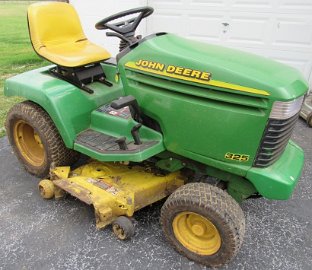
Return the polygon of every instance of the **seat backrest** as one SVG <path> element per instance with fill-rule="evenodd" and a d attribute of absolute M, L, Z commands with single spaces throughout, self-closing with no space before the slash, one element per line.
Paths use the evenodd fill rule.
<path fill-rule="evenodd" d="M 40 48 L 64 44 L 62 43 L 74 42 L 86 39 L 86 37 L 84 33 L 77 13 L 72 5 L 60 2 L 43 2 L 39 3 L 36 3 L 29 6 L 27 15 L 30 37 L 34 48 L 39 55 Z"/>

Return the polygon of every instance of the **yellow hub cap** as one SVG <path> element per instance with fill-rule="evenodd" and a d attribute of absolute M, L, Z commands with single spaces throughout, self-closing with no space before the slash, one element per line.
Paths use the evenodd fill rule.
<path fill-rule="evenodd" d="M 31 125 L 22 120 L 20 120 L 15 123 L 13 131 L 14 139 L 17 147 L 23 158 L 33 166 L 40 166 L 43 164 L 45 157 L 45 151 L 41 140 L 39 136 L 35 131 Z"/>
<path fill-rule="evenodd" d="M 123 229 L 117 224 L 114 224 L 113 226 L 113 230 L 114 234 L 120 239 L 123 240 L 127 237 L 126 236 Z"/>
<path fill-rule="evenodd" d="M 181 212 L 174 218 L 172 226 L 173 226 L 173 231 L 176 238 L 184 247 L 193 252 L 200 255 L 212 255 L 218 252 L 221 246 L 221 238 L 219 233 L 217 229 L 211 221 L 204 217 L 198 214 L 191 212 Z"/>

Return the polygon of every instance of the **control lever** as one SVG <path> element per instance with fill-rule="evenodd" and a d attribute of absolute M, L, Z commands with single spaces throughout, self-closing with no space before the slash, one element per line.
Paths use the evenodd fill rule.
<path fill-rule="evenodd" d="M 142 126 L 142 124 L 140 123 L 136 125 L 132 128 L 131 133 L 135 143 L 133 144 L 138 145 L 142 144 L 141 139 L 140 141 L 139 130 Z"/>
<path fill-rule="evenodd" d="M 118 110 L 127 106 L 129 106 L 130 111 L 133 118 L 135 120 L 138 122 L 142 122 L 141 113 L 137 100 L 132 96 L 130 95 L 128 96 L 121 97 L 118 99 L 113 101 L 110 106 L 114 109 Z"/>
<path fill-rule="evenodd" d="M 127 150 L 128 148 L 126 142 L 126 137 L 121 137 L 119 138 L 115 141 L 118 145 L 121 151 L 122 150 Z"/>

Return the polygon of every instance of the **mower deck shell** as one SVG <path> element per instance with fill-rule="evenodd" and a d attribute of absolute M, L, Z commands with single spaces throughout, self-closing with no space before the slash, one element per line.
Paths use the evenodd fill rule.
<path fill-rule="evenodd" d="M 114 163 L 104 163 L 93 161 L 70 172 L 70 167 L 57 167 L 51 171 L 52 181 L 56 188 L 56 195 L 60 194 L 59 189 L 63 190 L 89 205 L 93 205 L 95 211 L 96 221 L 96 225 L 98 229 L 102 228 L 111 223 L 119 216 L 133 216 L 134 212 L 144 207 L 162 199 L 168 196 L 177 188 L 183 185 L 184 181 L 179 172 L 171 173 L 164 176 L 156 174 L 149 167 L 131 166 Z"/>

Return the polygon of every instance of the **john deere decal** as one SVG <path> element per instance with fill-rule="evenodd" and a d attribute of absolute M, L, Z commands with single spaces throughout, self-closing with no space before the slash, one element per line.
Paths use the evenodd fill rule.
<path fill-rule="evenodd" d="M 126 67 L 132 69 L 150 73 L 153 74 L 172 78 L 191 82 L 196 83 L 203 84 L 225 89 L 233 90 L 255 94 L 260 95 L 269 96 L 270 94 L 266 91 L 249 87 L 239 85 L 231 83 L 215 80 L 212 79 L 212 75 L 210 72 L 193 69 L 186 67 L 182 67 L 169 64 L 166 64 L 148 60 L 140 59 L 135 62 L 130 61 L 125 64 Z"/>
<path fill-rule="evenodd" d="M 134 63 L 137 67 L 141 67 L 147 69 L 157 70 L 160 71 L 164 71 L 170 74 L 174 74 L 183 76 L 191 78 L 195 78 L 200 80 L 209 81 L 211 76 L 210 72 L 205 72 L 188 68 L 181 67 L 172 65 L 166 65 L 161 63 L 149 61 L 147 60 L 140 60 Z"/>

